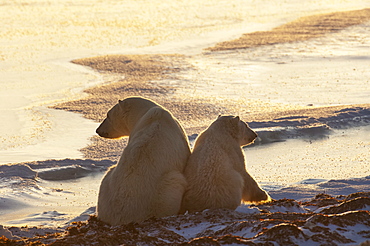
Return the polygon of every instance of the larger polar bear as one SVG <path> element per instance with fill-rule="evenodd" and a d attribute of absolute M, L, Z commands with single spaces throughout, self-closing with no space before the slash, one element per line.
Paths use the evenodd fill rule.
<path fill-rule="evenodd" d="M 132 222 L 139 222 L 152 217 L 163 217 L 178 214 L 181 205 L 181 201 L 187 184 L 183 172 L 190 153 L 190 149 L 187 137 L 179 123 L 166 109 L 152 101 L 141 97 L 130 97 L 118 102 L 107 114 L 107 117 L 95 131 L 102 137 L 109 138 L 117 138 L 129 136 L 129 140 L 117 165 L 109 170 L 103 179 L 100 188 L 97 207 L 97 217 L 101 220 L 112 225 L 120 225 Z"/>
<path fill-rule="evenodd" d="M 225 208 L 234 210 L 240 205 L 241 201 L 248 202 L 257 202 L 266 201 L 270 199 L 267 193 L 259 187 L 256 181 L 250 176 L 246 170 L 243 152 L 241 146 L 247 145 L 253 142 L 257 136 L 255 132 L 249 128 L 247 124 L 240 120 L 239 117 L 227 116 L 220 116 L 206 130 L 199 135 L 195 142 L 192 154 L 189 158 L 185 171 L 185 176 L 188 182 L 188 187 L 183 199 L 181 211 L 197 212 L 206 209 Z"/>

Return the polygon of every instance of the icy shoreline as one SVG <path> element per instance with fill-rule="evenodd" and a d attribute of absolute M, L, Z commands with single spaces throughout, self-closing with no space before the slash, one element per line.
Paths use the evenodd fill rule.
<path fill-rule="evenodd" d="M 95 206 L 99 184 L 104 172 L 116 162 L 112 160 L 72 159 L 64 159 L 60 160 L 47 160 L 0 165 L 0 179 L 2 183 L 1 189 L 2 193 L 0 210 L 1 218 L 0 224 L 7 225 L 20 225 L 24 224 L 35 225 L 60 225 L 72 219 L 91 206 Z M 269 191 L 271 196 L 276 199 L 287 198 L 293 198 L 299 200 L 310 198 L 321 192 L 333 195 L 345 195 L 360 191 L 365 191 L 370 185 L 367 178 L 362 178 L 348 167 L 351 174 L 347 174 L 344 169 L 337 168 L 336 172 L 343 172 L 342 176 L 351 175 L 356 175 L 357 179 L 350 183 L 338 179 L 338 187 L 333 188 L 329 185 L 336 183 L 327 179 L 314 179 L 314 174 L 311 170 L 311 180 L 307 180 L 307 175 L 303 169 L 302 174 L 296 173 L 301 178 L 299 183 L 293 185 L 293 181 L 289 181 L 289 174 L 283 179 L 276 178 L 275 182 L 269 182 L 257 174 L 268 172 L 268 165 L 263 169 L 263 165 L 254 159 L 261 156 L 261 154 L 253 154 L 261 148 L 266 150 L 279 148 L 278 144 L 282 142 L 289 144 L 291 140 L 303 142 L 311 140 L 313 145 L 319 145 L 322 138 L 328 138 L 337 141 L 334 133 L 341 129 L 360 129 L 368 124 L 370 117 L 370 110 L 365 107 L 355 107 L 337 111 L 337 114 L 319 118 L 302 116 L 295 116 L 280 118 L 268 121 L 258 122 L 251 122 L 250 126 L 259 133 L 259 138 L 254 145 L 245 149 L 248 169 L 257 179 L 265 189 Z M 195 140 L 196 135 L 189 136 L 190 144 Z M 117 150 L 117 160 L 122 150 Z M 26 210 L 34 211 L 34 216 Z M 339 189 L 343 186 L 350 186 L 345 189 Z M 363 169 L 360 175 L 367 172 Z M 53 209 L 59 213 L 52 213 Z M 281 172 L 276 169 L 272 172 Z M 317 164 L 325 166 L 325 163 Z M 69 208 L 75 207 L 74 211 Z M 54 222 L 50 222 L 53 217 Z"/>

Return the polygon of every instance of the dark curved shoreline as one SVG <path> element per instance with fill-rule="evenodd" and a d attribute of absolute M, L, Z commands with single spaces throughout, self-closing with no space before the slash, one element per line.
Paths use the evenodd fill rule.
<path fill-rule="evenodd" d="M 277 27 L 269 31 L 261 31 L 244 34 L 240 38 L 233 40 L 219 43 L 212 47 L 205 49 L 211 51 L 217 51 L 243 49 L 266 45 L 271 45 L 281 43 L 289 43 L 303 41 L 322 36 L 329 33 L 338 32 L 348 27 L 361 24 L 370 20 L 370 8 L 351 11 L 337 12 L 303 17 L 296 20 Z"/>

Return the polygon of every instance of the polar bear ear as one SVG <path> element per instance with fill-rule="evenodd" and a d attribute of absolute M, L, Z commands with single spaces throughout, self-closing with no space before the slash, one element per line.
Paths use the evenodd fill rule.
<path fill-rule="evenodd" d="M 122 108 L 123 108 L 126 103 L 125 100 L 119 100 L 118 103 L 119 107 Z"/>
<path fill-rule="evenodd" d="M 232 120 L 235 124 L 239 124 L 240 118 L 239 116 L 235 116 Z"/>

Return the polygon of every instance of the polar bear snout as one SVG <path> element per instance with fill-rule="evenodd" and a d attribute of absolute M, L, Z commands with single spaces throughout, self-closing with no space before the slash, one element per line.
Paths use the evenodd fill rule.
<path fill-rule="evenodd" d="M 96 132 L 100 137 L 107 138 L 112 138 L 114 137 L 110 136 L 108 129 L 105 129 L 107 128 L 103 125 L 104 121 L 96 130 Z"/>
<path fill-rule="evenodd" d="M 240 121 L 239 124 L 240 133 L 239 133 L 241 137 L 240 138 L 240 142 L 241 146 L 243 146 L 251 144 L 255 141 L 258 136 L 256 132 L 251 129 L 246 122 Z"/>
<path fill-rule="evenodd" d="M 116 130 L 114 128 L 110 122 L 109 120 L 105 119 L 96 130 L 96 133 L 100 136 L 106 138 L 110 138 L 114 139 L 115 138 L 119 138 L 123 136 L 123 135 Z"/>
<path fill-rule="evenodd" d="M 102 130 L 101 124 L 96 130 L 96 133 L 100 136 L 105 138 L 109 138 L 109 135 L 106 131 Z"/>
<path fill-rule="evenodd" d="M 257 138 L 258 137 L 257 133 L 256 133 L 252 130 L 251 130 L 246 137 L 245 139 L 244 137 L 245 141 L 245 142 L 241 144 L 244 145 L 248 145 L 254 143 L 254 142 Z"/>
<path fill-rule="evenodd" d="M 253 142 L 258 136 L 258 134 L 256 132 L 252 131 L 251 142 Z"/>

